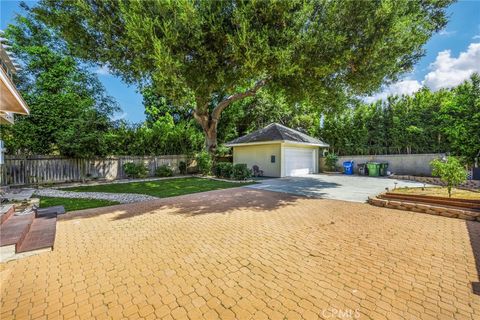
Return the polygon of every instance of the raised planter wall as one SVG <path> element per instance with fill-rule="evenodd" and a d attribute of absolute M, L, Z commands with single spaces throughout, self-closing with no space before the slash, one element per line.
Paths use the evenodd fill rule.
<path fill-rule="evenodd" d="M 415 212 L 441 216 L 445 217 L 454 218 L 472 221 L 480 221 L 480 212 L 466 209 L 446 207 L 434 204 L 420 203 L 412 201 L 405 200 L 401 200 L 383 199 L 381 195 L 378 197 L 369 197 L 368 202 L 375 206 L 407 211 L 411 211 Z"/>

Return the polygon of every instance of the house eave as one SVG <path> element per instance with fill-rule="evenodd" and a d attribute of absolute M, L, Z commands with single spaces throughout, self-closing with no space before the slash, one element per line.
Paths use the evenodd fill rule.
<path fill-rule="evenodd" d="M 29 107 L 20 94 L 11 80 L 7 75 L 4 70 L 0 66 L 0 76 L 2 96 L 1 99 L 1 111 L 27 115 L 30 113 Z"/>

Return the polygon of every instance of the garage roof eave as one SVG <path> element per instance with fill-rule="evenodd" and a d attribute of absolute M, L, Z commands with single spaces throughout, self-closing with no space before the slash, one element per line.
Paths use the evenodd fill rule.
<path fill-rule="evenodd" d="M 260 143 L 264 144 L 269 143 L 298 143 L 298 144 L 324 147 L 328 147 L 328 144 L 314 137 L 312 137 L 302 132 L 287 127 L 277 123 L 272 123 L 267 126 L 231 141 L 227 142 L 227 146 L 247 145 Z"/>
<path fill-rule="evenodd" d="M 285 140 L 274 140 L 270 141 L 253 142 L 241 143 L 228 143 L 224 145 L 228 147 L 246 146 L 255 145 L 276 144 L 280 144 L 284 143 L 300 145 L 309 146 L 315 146 L 320 147 L 327 148 L 330 146 L 327 144 L 323 143 L 310 143 L 293 141 Z"/>

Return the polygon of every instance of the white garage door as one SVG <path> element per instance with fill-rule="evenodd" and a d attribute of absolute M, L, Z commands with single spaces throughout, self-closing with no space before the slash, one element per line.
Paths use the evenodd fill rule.
<path fill-rule="evenodd" d="M 315 149 L 297 148 L 285 148 L 284 155 L 285 163 L 285 176 L 298 176 L 307 174 L 314 173 L 315 167 Z"/>

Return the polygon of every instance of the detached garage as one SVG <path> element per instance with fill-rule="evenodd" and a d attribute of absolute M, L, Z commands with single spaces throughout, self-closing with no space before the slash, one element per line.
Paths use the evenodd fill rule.
<path fill-rule="evenodd" d="M 244 163 L 251 169 L 256 164 L 263 172 L 264 176 L 273 177 L 299 176 L 318 172 L 319 158 L 320 148 L 328 148 L 328 144 L 300 132 L 276 123 L 272 123 L 266 127 L 229 142 L 226 145 L 233 148 L 233 164 Z"/>

